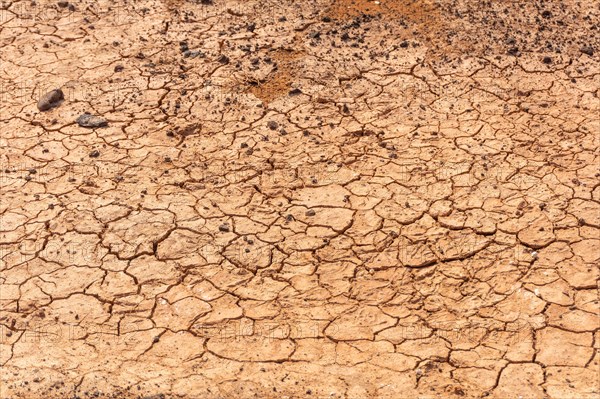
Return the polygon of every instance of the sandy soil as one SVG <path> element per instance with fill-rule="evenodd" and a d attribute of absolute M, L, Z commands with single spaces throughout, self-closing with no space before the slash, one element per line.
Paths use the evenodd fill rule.
<path fill-rule="evenodd" d="M 561 398 L 592 399 L 600 396 L 599 268 L 600 256 L 600 9 L 594 1 L 424 0 L 246 0 L 33 1 L 1 0 L 0 5 L 0 398 L 279 398 Z"/>

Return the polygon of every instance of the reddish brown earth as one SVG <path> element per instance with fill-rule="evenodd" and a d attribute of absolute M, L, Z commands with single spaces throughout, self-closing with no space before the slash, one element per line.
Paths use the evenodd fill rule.
<path fill-rule="evenodd" d="M 3 0 L 0 11 L 0 398 L 347 398 L 516 398 L 593 399 L 600 396 L 599 265 L 600 257 L 600 10 L 594 1 L 357 0 L 33 1 Z M 39 111 L 38 100 L 60 87 L 64 98 L 56 94 Z"/>

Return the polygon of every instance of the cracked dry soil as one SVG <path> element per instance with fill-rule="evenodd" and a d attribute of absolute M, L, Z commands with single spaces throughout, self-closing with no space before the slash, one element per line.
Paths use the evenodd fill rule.
<path fill-rule="evenodd" d="M 2 0 L 0 11 L 0 190 L 0 398 L 391 398 L 599 398 L 599 314 L 600 203 L 599 166 L 600 9 L 596 1 L 426 0 L 237 0 L 41 1 Z"/>

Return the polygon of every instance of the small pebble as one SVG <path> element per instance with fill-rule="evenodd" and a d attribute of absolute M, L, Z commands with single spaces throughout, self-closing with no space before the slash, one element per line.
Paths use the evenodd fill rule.
<path fill-rule="evenodd" d="M 220 225 L 219 227 L 219 231 L 224 232 L 229 232 L 230 230 L 229 225 L 225 223 L 225 224 Z"/>
<path fill-rule="evenodd" d="M 43 95 L 39 100 L 37 106 L 38 109 L 43 112 L 51 109 L 60 105 L 60 104 L 64 99 L 64 94 L 61 89 L 55 89 Z"/>
<path fill-rule="evenodd" d="M 589 46 L 585 46 L 581 48 L 581 52 L 591 57 L 592 56 L 594 55 L 594 51 L 593 47 Z"/>
<path fill-rule="evenodd" d="M 85 113 L 78 117 L 76 121 L 80 127 L 93 128 L 104 127 L 108 126 L 107 120 L 101 117 L 92 115 L 88 113 Z"/>

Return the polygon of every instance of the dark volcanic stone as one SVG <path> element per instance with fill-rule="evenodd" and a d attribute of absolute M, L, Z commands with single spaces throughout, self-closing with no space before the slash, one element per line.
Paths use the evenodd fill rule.
<path fill-rule="evenodd" d="M 594 51 L 593 47 L 589 46 L 585 46 L 581 48 L 581 52 L 589 56 L 593 56 L 594 52 Z"/>
<path fill-rule="evenodd" d="M 229 225 L 225 223 L 219 226 L 219 231 L 224 232 L 229 232 L 230 230 Z"/>
<path fill-rule="evenodd" d="M 101 117 L 95 116 L 88 113 L 85 113 L 77 118 L 76 122 L 82 127 L 93 128 L 104 127 L 108 126 L 107 120 Z"/>
<path fill-rule="evenodd" d="M 37 106 L 40 111 L 46 111 L 58 106 L 64 99 L 64 95 L 61 89 L 55 89 L 43 95 L 38 102 Z"/>
<path fill-rule="evenodd" d="M 515 56 L 518 55 L 519 51 L 520 50 L 516 47 L 513 47 L 508 50 L 508 54 L 511 55 Z"/>

